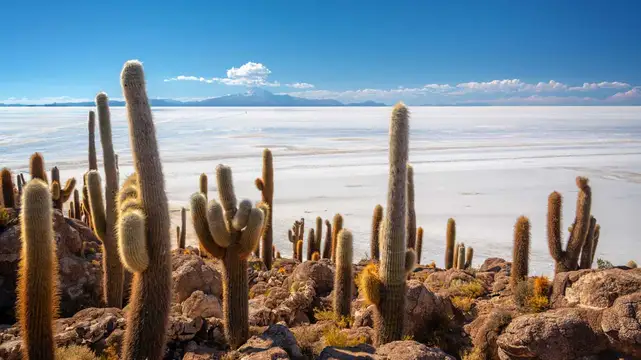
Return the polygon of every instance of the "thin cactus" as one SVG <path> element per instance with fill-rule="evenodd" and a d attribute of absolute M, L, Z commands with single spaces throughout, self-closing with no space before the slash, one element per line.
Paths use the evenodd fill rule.
<path fill-rule="evenodd" d="M 200 192 L 206 197 L 204 198 L 208 198 L 208 177 L 205 173 L 201 173 L 200 177 L 199 178 L 199 186 Z"/>
<path fill-rule="evenodd" d="M 600 234 L 600 225 L 596 224 L 593 236 L 592 243 L 591 256 L 590 263 L 590 267 L 591 269 L 593 263 Z"/>
<path fill-rule="evenodd" d="M 312 256 L 315 251 L 316 251 L 315 246 L 315 232 L 313 228 L 310 228 L 308 233 L 307 242 L 307 251 L 306 260 L 312 260 Z"/>
<path fill-rule="evenodd" d="M 120 205 L 123 214 L 119 220 L 119 229 L 128 228 L 126 232 L 120 231 L 119 245 L 123 252 L 134 256 L 123 260 L 135 270 L 132 283 L 126 331 L 122 346 L 123 350 L 122 359 L 126 360 L 149 359 L 160 359 L 165 355 L 166 337 L 166 330 L 169 324 L 169 313 L 171 302 L 171 261 L 170 218 L 161 161 L 157 145 L 156 132 L 146 91 L 142 64 L 137 61 L 127 61 L 122 71 L 121 80 L 130 132 L 130 141 L 136 180 L 135 186 L 124 181 L 123 188 L 128 196 L 136 194 L 135 200 L 123 201 Z M 149 259 L 146 266 L 144 259 Z M 129 259 L 137 259 L 132 263 Z"/>
<path fill-rule="evenodd" d="M 592 265 L 591 261 L 593 257 L 591 253 L 593 248 L 594 233 L 595 231 L 597 220 L 592 216 L 591 216 L 587 235 L 582 248 L 579 263 L 579 269 L 590 269 Z"/>
<path fill-rule="evenodd" d="M 412 165 L 408 164 L 407 167 L 407 208 L 406 225 L 407 249 L 415 249 L 416 231 L 416 217 L 414 197 L 414 173 Z"/>
<path fill-rule="evenodd" d="M 458 247 L 457 256 L 457 269 L 464 269 L 465 265 L 465 259 L 466 249 L 465 244 L 461 243 Z"/>
<path fill-rule="evenodd" d="M 474 251 L 472 247 L 468 247 L 466 250 L 465 260 L 465 264 L 464 268 L 466 269 L 470 269 L 472 268 L 472 264 Z"/>
<path fill-rule="evenodd" d="M 177 233 L 177 242 L 178 248 L 183 249 L 185 249 L 186 241 L 186 210 L 183 206 L 181 209 L 181 226 L 177 227 L 179 231 Z"/>
<path fill-rule="evenodd" d="M 323 246 L 322 258 L 329 259 L 331 259 L 332 237 L 332 228 L 331 224 L 329 220 L 325 220 L 325 228 L 326 226 L 325 238 Z"/>
<path fill-rule="evenodd" d="M 56 288 L 58 272 L 57 268 L 56 247 L 53 229 L 53 214 L 51 193 L 46 183 L 39 179 L 34 179 L 25 186 L 22 200 L 21 217 L 21 233 L 22 247 L 18 273 L 17 304 L 18 318 L 22 343 L 22 358 L 32 360 L 53 360 L 55 351 L 53 321 L 57 311 L 58 300 Z"/>
<path fill-rule="evenodd" d="M 454 247 L 453 261 L 452 268 L 457 269 L 458 267 L 458 254 L 460 246 L 460 244 L 455 244 Z"/>
<path fill-rule="evenodd" d="M 445 259 L 445 269 L 451 269 L 454 265 L 458 259 L 455 253 L 456 229 L 456 224 L 454 218 L 449 218 L 447 224 L 446 238 Z"/>
<path fill-rule="evenodd" d="M 420 264 L 422 251 L 423 233 L 424 231 L 422 227 L 418 227 L 417 231 L 416 246 L 415 250 L 416 256 L 416 265 Z"/>
<path fill-rule="evenodd" d="M 515 289 L 518 283 L 528 278 L 529 257 L 530 247 L 530 227 L 529 218 L 522 216 L 518 218 L 514 228 L 514 237 L 513 252 L 510 283 L 513 289 Z"/>
<path fill-rule="evenodd" d="M 353 238 L 351 233 L 348 229 L 343 229 L 338 236 L 336 263 L 336 268 L 334 280 L 334 292 L 333 303 L 334 313 L 337 319 L 351 316 L 351 307 L 353 287 L 353 271 L 352 267 L 353 257 Z"/>
<path fill-rule="evenodd" d="M 409 141 L 409 112 L 403 103 L 398 103 L 394 108 L 390 125 L 389 164 L 389 172 L 386 214 L 381 228 L 380 247 L 380 260 L 377 272 L 369 270 L 363 272 L 361 282 L 368 285 L 363 288 L 366 299 L 370 299 L 375 306 L 375 322 L 376 344 L 381 345 L 392 341 L 401 340 L 404 326 L 406 277 L 415 264 L 408 261 L 415 259 L 415 255 L 405 253 L 414 251 L 406 249 L 406 237 L 405 230 L 407 211 L 406 197 L 408 149 Z"/>
<path fill-rule="evenodd" d="M 260 255 L 264 264 L 268 270 L 272 268 L 273 251 L 272 247 L 273 243 L 273 208 L 274 182 L 273 157 L 270 149 L 264 149 L 263 152 L 262 177 L 255 180 L 256 187 L 261 192 L 262 198 L 262 202 L 268 204 L 269 210 L 265 222 L 265 230 L 262 236 L 262 244 L 256 249 L 261 251 Z"/>
<path fill-rule="evenodd" d="M 192 217 L 200 241 L 210 254 L 222 260 L 224 265 L 223 282 L 223 304 L 225 335 L 229 344 L 234 350 L 246 342 L 249 336 L 248 307 L 248 297 L 249 289 L 247 273 L 247 259 L 258 244 L 264 225 L 264 220 L 266 216 L 261 208 L 253 207 L 249 200 L 244 200 L 237 206 L 236 196 L 234 192 L 231 168 L 220 164 L 216 169 L 216 175 L 220 200 L 220 204 L 213 199 L 206 206 L 206 198 L 200 193 L 192 194 Z M 208 229 L 209 231 L 198 231 L 198 229 Z"/>
<path fill-rule="evenodd" d="M 583 177 L 576 177 L 576 183 L 579 190 L 577 197 L 575 220 L 570 229 L 571 233 L 565 251 L 563 251 L 561 241 L 561 220 L 562 196 L 557 192 L 551 193 L 548 199 L 548 212 L 547 227 L 548 245 L 550 253 L 555 262 L 555 273 L 577 270 L 579 267 L 578 260 L 589 231 L 590 225 L 591 195 L 591 189 L 588 183 L 588 179 Z"/>
<path fill-rule="evenodd" d="M 54 196 L 53 200 L 54 204 L 54 209 L 62 210 L 64 204 L 69 200 L 73 193 L 75 186 L 76 182 L 75 178 L 71 178 L 67 180 L 64 187 L 61 187 L 59 168 L 53 167 L 51 171 L 51 178 L 52 184 L 57 182 L 58 184 L 60 193 L 59 196 Z"/>
<path fill-rule="evenodd" d="M 300 262 L 304 261 L 303 260 L 302 251 L 303 253 L 303 240 L 298 240 L 296 244 L 295 258 Z"/>
<path fill-rule="evenodd" d="M 96 150 L 95 141 L 95 111 L 89 111 L 88 120 L 88 158 L 89 170 L 98 170 Z"/>
<path fill-rule="evenodd" d="M 2 194 L 3 206 L 6 208 L 12 208 L 16 207 L 14 190 L 13 177 L 10 170 L 7 168 L 3 168 L 0 175 L 0 179 L 2 190 Z"/>
<path fill-rule="evenodd" d="M 288 239 L 291 244 L 292 242 L 292 258 L 295 259 L 296 257 L 297 238 L 295 234 L 296 234 L 296 232 L 291 230 L 288 230 Z"/>
<path fill-rule="evenodd" d="M 320 254 L 322 242 L 323 230 L 323 221 L 321 217 L 320 216 L 316 218 L 316 224 L 314 233 L 315 235 L 314 246 L 315 252 L 319 252 L 319 254 Z"/>
<path fill-rule="evenodd" d="M 370 255 L 371 259 L 378 261 L 379 259 L 379 244 L 380 228 L 383 218 L 383 207 L 379 204 L 377 204 L 374 209 L 372 219 L 372 223 L 370 243 Z"/>
<path fill-rule="evenodd" d="M 338 239 L 338 235 L 342 229 L 343 227 L 343 219 L 342 215 L 338 213 L 334 215 L 332 229 L 332 250 L 331 259 L 334 263 L 335 262 L 336 252 L 336 248 Z"/>
<path fill-rule="evenodd" d="M 81 212 L 80 207 L 81 209 L 80 202 L 79 191 L 76 189 L 74 189 L 74 198 L 73 202 L 74 216 L 75 219 L 80 220 L 81 218 Z"/>
<path fill-rule="evenodd" d="M 103 151 L 103 158 L 106 181 L 104 199 L 102 193 L 101 179 L 97 170 L 90 170 L 87 174 L 86 179 L 89 198 L 89 204 L 94 232 L 103 243 L 104 254 L 103 259 L 103 282 L 104 296 L 107 306 L 121 308 L 123 299 L 124 271 L 118 252 L 116 229 L 118 218 L 118 211 L 116 201 L 118 193 L 118 182 L 115 165 L 111 129 L 110 113 L 107 95 L 100 92 L 96 97 L 100 135 Z"/>
<path fill-rule="evenodd" d="M 22 197 L 23 187 L 24 186 L 22 174 L 18 174 L 20 175 L 16 175 L 16 181 L 18 189 L 18 198 L 20 199 Z M 18 201 L 20 201 L 19 199 Z"/>

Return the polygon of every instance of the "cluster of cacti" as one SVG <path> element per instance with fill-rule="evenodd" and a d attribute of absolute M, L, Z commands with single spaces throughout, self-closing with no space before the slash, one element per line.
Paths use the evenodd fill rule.
<path fill-rule="evenodd" d="M 555 273 L 577 270 L 580 264 L 582 268 L 591 268 L 598 241 L 598 233 L 596 221 L 592 222 L 590 213 L 591 209 L 591 189 L 588 183 L 588 179 L 584 177 L 576 177 L 576 183 L 579 190 L 577 197 L 576 211 L 574 223 L 570 226 L 571 231 L 565 252 L 562 248 L 561 231 L 562 197 L 558 192 L 551 193 L 548 198 L 547 233 L 549 250 L 552 257 L 555 261 Z M 582 249 L 586 255 L 581 256 Z M 579 262 L 580 255 L 581 257 L 581 265 Z"/>
<path fill-rule="evenodd" d="M 361 278 L 362 290 L 366 299 L 375 305 L 375 321 L 376 343 L 383 344 L 401 339 L 403 335 L 406 279 L 409 272 L 413 269 L 415 257 L 411 249 L 406 249 L 406 236 L 405 231 L 407 211 L 406 197 L 408 149 L 409 144 L 409 110 L 401 103 L 394 107 L 390 126 L 389 161 L 389 176 L 386 212 L 381 228 L 380 245 L 380 259 L 378 271 L 369 270 L 362 273 Z"/>
<path fill-rule="evenodd" d="M 262 236 L 262 244 L 255 249 L 258 253 L 259 248 L 262 252 L 260 255 L 267 269 L 271 269 L 273 256 L 274 256 L 272 247 L 273 241 L 273 231 L 272 226 L 274 186 L 274 180 L 273 159 L 271 151 L 268 149 L 264 149 L 263 153 L 262 178 L 257 178 L 255 182 L 257 189 L 261 192 L 262 198 L 262 202 L 268 206 L 269 210 L 266 215 L 265 223 L 266 225 L 265 230 Z M 256 253 L 257 257 L 260 254 Z"/>
<path fill-rule="evenodd" d="M 123 262 L 134 274 L 125 335 L 123 342 L 121 359 L 129 360 L 146 359 L 160 359 L 164 357 L 171 299 L 171 266 L 170 219 L 161 162 L 157 144 L 155 128 L 146 91 L 142 64 L 137 61 L 128 61 L 124 66 L 121 76 L 122 85 L 130 131 L 130 139 L 135 174 L 125 183 L 119 195 L 121 216 L 118 220 L 118 243 Z M 106 104 L 106 97 L 99 99 L 99 104 Z"/>
<path fill-rule="evenodd" d="M 207 204 L 204 196 L 200 193 L 192 194 L 191 203 L 192 219 L 200 242 L 211 255 L 222 260 L 224 265 L 223 284 L 223 304 L 225 333 L 228 343 L 232 348 L 236 348 L 245 343 L 249 335 L 248 312 L 248 294 L 247 259 L 257 245 L 263 231 L 265 214 L 263 210 L 253 206 L 250 200 L 242 200 L 238 206 L 233 186 L 231 168 L 221 165 L 216 168 L 216 175 L 220 200 L 220 204 L 213 199 Z"/>
<path fill-rule="evenodd" d="M 336 256 L 336 248 L 338 239 L 338 235 L 342 229 L 343 227 L 343 218 L 341 214 L 337 213 L 338 214 L 335 214 L 333 218 L 331 244 L 331 258 L 332 262 L 335 262 Z"/>
<path fill-rule="evenodd" d="M 177 246 L 179 249 L 185 249 L 186 239 L 186 210 L 183 206 L 181 209 L 181 226 L 177 226 L 176 228 L 176 232 Z"/>
<path fill-rule="evenodd" d="M 6 168 L 3 168 L 0 174 L 0 178 L 2 193 L 2 205 L 6 208 L 12 208 L 16 207 L 15 194 L 13 179 L 13 176 L 10 170 Z"/>
<path fill-rule="evenodd" d="M 407 205 L 406 228 L 407 246 L 408 249 L 415 249 L 416 233 L 416 219 L 415 204 L 414 199 L 415 197 L 414 192 L 414 181 L 413 168 L 409 163 L 407 166 L 407 197 L 406 201 Z"/>
<path fill-rule="evenodd" d="M 104 253 L 103 258 L 103 284 L 105 303 L 110 307 L 122 308 L 123 294 L 124 270 L 118 254 L 118 247 L 116 233 L 116 226 L 118 219 L 118 211 L 116 201 L 118 193 L 118 183 L 112 139 L 110 113 L 107 95 L 100 92 L 96 97 L 101 142 L 103 150 L 103 158 L 106 181 L 104 201 L 103 199 L 101 179 L 97 170 L 90 170 L 86 175 L 86 179 L 92 225 L 94 231 L 103 244 Z"/>
<path fill-rule="evenodd" d="M 292 259 L 302 259 L 302 254 L 297 254 L 298 244 L 299 241 L 303 241 L 304 233 L 304 218 L 301 218 L 300 221 L 295 221 L 293 225 L 291 230 L 288 231 L 288 238 L 292 246 Z"/>
<path fill-rule="evenodd" d="M 52 188 L 52 192 L 53 198 L 53 205 L 55 209 L 62 210 L 64 204 L 69 200 L 73 193 L 75 186 L 76 182 L 75 178 L 71 178 L 67 180 L 64 187 L 61 186 L 59 169 L 54 166 L 51 171 Z"/>
<path fill-rule="evenodd" d="M 515 289 L 518 283 L 528 278 L 528 277 L 530 242 L 530 227 L 529 218 L 522 216 L 518 218 L 514 228 L 514 240 L 510 283 L 513 289 Z"/>
<path fill-rule="evenodd" d="M 334 312 L 337 319 L 344 317 L 349 317 L 351 314 L 351 307 L 353 287 L 353 271 L 352 267 L 353 255 L 353 238 L 351 233 L 348 229 L 343 229 L 338 236 L 336 263 L 336 268 L 334 280 L 334 293 L 333 302 Z"/>
<path fill-rule="evenodd" d="M 20 257 L 17 295 L 18 299 L 17 304 L 18 318 L 23 345 L 22 350 L 23 359 L 38 359 L 53 360 L 55 351 L 53 321 L 57 311 L 58 302 L 56 289 L 58 276 L 55 239 L 54 240 L 52 197 L 46 183 L 39 179 L 34 179 L 24 186 L 21 213 L 21 232 L 22 248 Z"/>
<path fill-rule="evenodd" d="M 370 245 L 370 256 L 372 260 L 379 261 L 379 246 L 380 226 L 382 222 L 383 218 L 383 207 L 379 204 L 377 204 L 374 209 L 372 219 L 372 223 Z"/>
<path fill-rule="evenodd" d="M 456 244 L 456 224 L 454 218 L 449 218 L 448 220 L 446 234 L 445 260 L 445 268 L 448 269 L 455 267 L 455 263 L 458 259 L 456 255 L 455 242 Z"/>

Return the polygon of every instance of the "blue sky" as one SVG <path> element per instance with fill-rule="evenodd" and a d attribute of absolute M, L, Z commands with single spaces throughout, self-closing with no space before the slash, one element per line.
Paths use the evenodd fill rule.
<path fill-rule="evenodd" d="M 212 97 L 247 91 L 247 87 L 257 86 L 276 92 L 311 98 L 333 98 L 345 101 L 377 100 L 389 103 L 399 100 L 412 104 L 442 104 L 484 102 L 500 104 L 641 104 L 641 1 L 544 0 L 530 1 L 355 1 L 182 1 L 113 1 L 109 2 L 59 1 L 4 1 L 0 26 L 0 102 L 45 102 L 93 98 L 98 91 L 105 91 L 113 98 L 120 98 L 119 71 L 127 59 L 140 59 L 145 64 L 150 97 L 188 99 Z"/>

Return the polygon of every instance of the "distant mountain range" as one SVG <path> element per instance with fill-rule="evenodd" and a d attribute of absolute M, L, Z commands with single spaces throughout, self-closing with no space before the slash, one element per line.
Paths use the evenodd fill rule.
<path fill-rule="evenodd" d="M 201 100 L 195 101 L 181 101 L 169 99 L 150 99 L 151 106 L 160 107 L 251 107 L 255 106 L 259 107 L 263 106 L 268 107 L 329 107 L 352 106 L 374 107 L 379 106 L 388 106 L 385 104 L 372 101 L 367 101 L 359 103 L 349 103 L 345 104 L 339 101 L 330 99 L 309 99 L 296 97 L 284 94 L 274 94 L 266 90 L 260 89 L 253 89 L 245 93 L 229 95 Z M 18 104 L 4 104 L 0 103 L 0 107 L 88 107 L 95 106 L 95 102 L 72 102 L 68 103 L 55 103 L 38 105 Z M 113 100 L 109 102 L 110 106 L 115 107 L 124 106 L 126 102 Z"/>

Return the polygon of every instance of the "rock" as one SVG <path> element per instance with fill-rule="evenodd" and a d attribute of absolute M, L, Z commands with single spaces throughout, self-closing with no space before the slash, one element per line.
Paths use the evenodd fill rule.
<path fill-rule="evenodd" d="M 271 360 L 286 359 L 290 359 L 288 353 L 283 349 L 279 347 L 273 347 L 275 348 L 270 348 L 264 351 L 252 353 L 248 355 L 241 357 L 241 360 Z"/>
<path fill-rule="evenodd" d="M 182 310 L 182 314 L 190 318 L 200 317 L 207 318 L 211 317 L 222 318 L 223 316 L 221 305 L 219 299 L 215 296 L 206 294 L 199 290 L 193 292 L 190 297 L 181 303 Z"/>
<path fill-rule="evenodd" d="M 637 358 L 641 358 L 641 291 L 633 294 L 622 296 L 616 299 L 613 305 L 604 311 L 601 324 L 602 329 L 609 341 L 612 349 Z"/>
<path fill-rule="evenodd" d="M 374 325 L 374 317 L 375 305 L 368 305 L 365 309 L 361 309 L 355 310 L 354 315 L 354 320 L 353 327 L 360 327 L 364 326 L 373 327 Z"/>
<path fill-rule="evenodd" d="M 436 329 L 443 326 L 447 323 L 448 328 L 454 326 L 449 323 L 449 319 L 454 318 L 454 312 L 450 300 L 442 297 L 432 292 L 423 284 L 415 280 L 411 280 L 407 282 L 405 306 L 405 326 L 404 333 L 413 335 L 416 340 L 425 342 L 429 340 L 434 340 L 429 338 L 430 334 Z"/>
<path fill-rule="evenodd" d="M 479 269 L 479 272 L 498 272 L 504 269 L 509 263 L 505 260 L 501 258 L 487 258 L 483 263 Z"/>
<path fill-rule="evenodd" d="M 167 334 L 168 342 L 176 342 L 180 343 L 192 340 L 203 328 L 206 322 L 202 317 L 190 318 L 183 316 L 170 315 L 170 322 Z"/>
<path fill-rule="evenodd" d="M 437 348 L 430 348 L 425 345 L 415 341 L 394 341 L 378 348 L 375 354 L 380 356 L 384 359 L 395 360 L 455 360 L 455 357 L 449 355 Z"/>
<path fill-rule="evenodd" d="M 503 360 L 512 359 L 523 359 L 527 358 L 569 360 L 598 354 L 607 348 L 607 340 L 598 324 L 601 311 L 577 308 L 563 308 L 536 314 L 529 314 L 514 318 L 497 340 L 499 358 Z"/>
<path fill-rule="evenodd" d="M 382 358 L 375 354 L 376 350 L 373 346 L 366 344 L 360 344 L 353 347 L 336 348 L 338 347 L 325 347 L 320 354 L 318 359 L 321 360 L 376 360 Z"/>
<path fill-rule="evenodd" d="M 212 295 L 220 298 L 222 294 L 222 284 L 221 275 L 210 260 L 205 261 L 200 256 L 190 253 L 180 253 L 174 252 L 172 258 L 172 302 L 181 303 L 191 296 L 193 292 L 199 290 L 208 295 Z"/>
<path fill-rule="evenodd" d="M 442 289 L 446 289 L 450 287 L 460 285 L 471 282 L 476 281 L 475 277 L 470 273 L 464 270 L 454 269 L 450 269 L 443 271 L 436 271 L 429 275 L 425 281 L 425 284 L 431 289 L 435 291 Z"/>
<path fill-rule="evenodd" d="M 552 295 L 551 298 L 552 306 L 556 308 L 563 307 L 580 306 L 603 309 L 610 307 L 618 297 L 630 294 L 641 290 L 641 269 L 635 269 L 625 270 L 618 268 L 612 268 L 603 270 L 581 270 L 557 274 L 554 279 Z"/>
<path fill-rule="evenodd" d="M 296 287 L 297 283 L 306 283 L 311 279 L 314 283 L 314 289 L 318 297 L 326 296 L 333 290 L 334 274 L 334 269 L 331 265 L 329 259 L 322 259 L 318 261 L 307 261 L 297 266 L 291 275 L 284 281 L 283 286 L 286 289 L 291 292 L 292 286 Z"/>
<path fill-rule="evenodd" d="M 270 325 L 260 336 L 253 336 L 242 346 L 238 350 L 239 353 L 246 355 L 263 352 L 273 348 L 281 348 L 286 351 L 287 355 L 295 359 L 301 358 L 302 354 L 301 350 L 297 343 L 296 339 L 290 330 L 284 325 L 279 323 L 279 324 Z M 261 359 L 257 357 L 251 359 Z"/>
<path fill-rule="evenodd" d="M 64 218 L 60 211 L 54 211 L 53 223 L 56 245 L 56 250 L 59 266 L 60 316 L 69 317 L 84 308 L 100 306 L 102 301 L 102 252 L 101 243 L 84 223 L 73 219 Z M 12 221 L 13 225 L 6 227 L 0 234 L 0 323 L 11 323 L 15 322 L 14 311 L 15 303 L 18 265 L 21 248 L 21 233 L 20 224 Z"/>
<path fill-rule="evenodd" d="M 499 360 L 498 347 L 496 342 L 498 337 L 505 328 L 511 321 L 513 314 L 498 307 L 487 314 L 479 316 L 469 324 L 465 326 L 465 330 L 470 334 L 475 351 L 483 358 L 489 360 Z"/>

